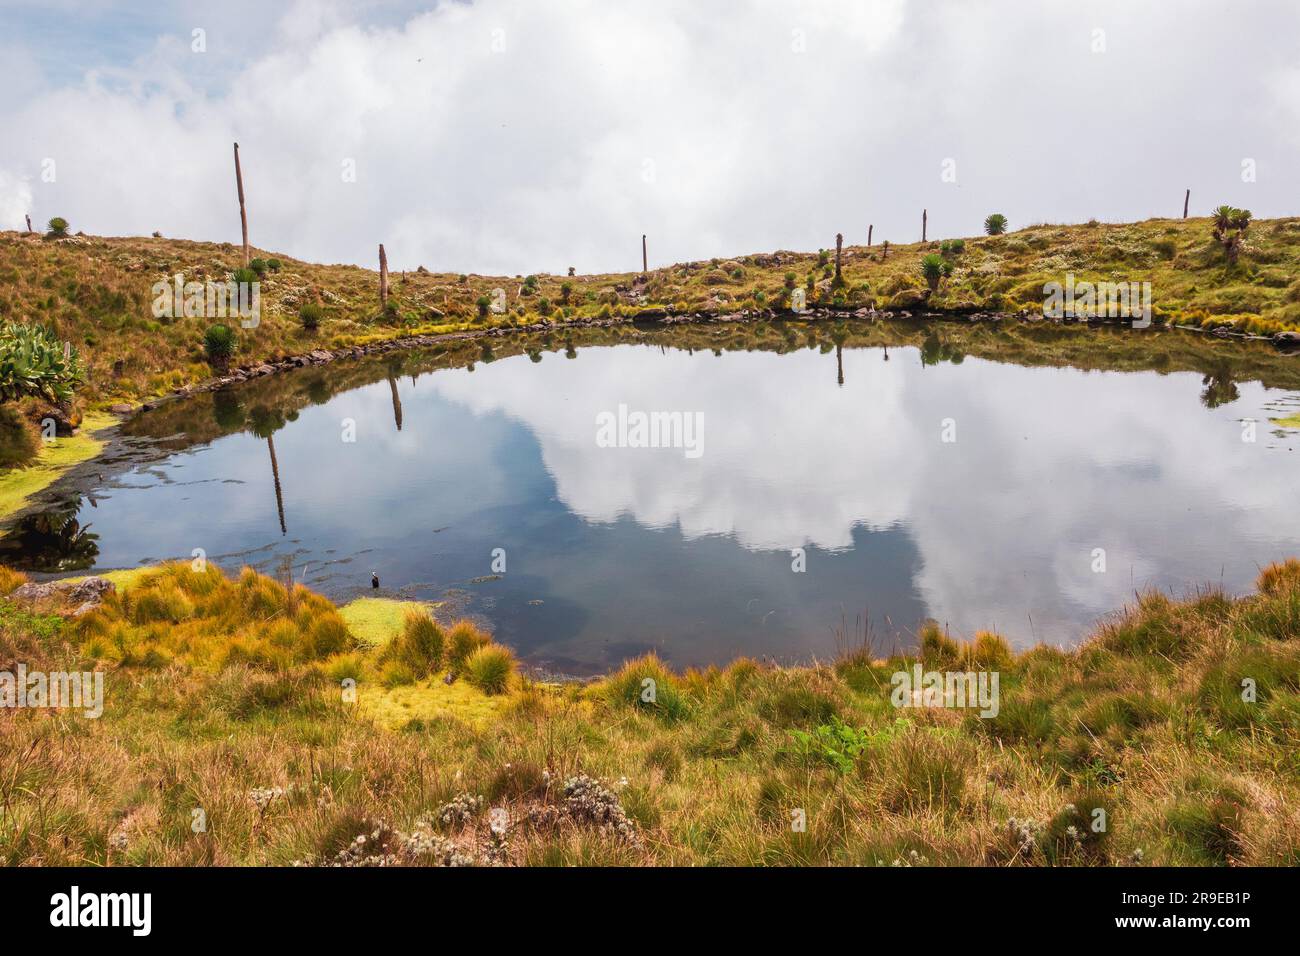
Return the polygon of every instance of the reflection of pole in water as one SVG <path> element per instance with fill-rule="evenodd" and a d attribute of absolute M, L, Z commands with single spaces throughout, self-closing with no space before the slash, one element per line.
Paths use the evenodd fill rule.
<path fill-rule="evenodd" d="M 282 533 L 287 533 L 284 511 L 281 485 L 278 470 L 278 465 L 272 436 L 268 435 L 267 441 L 270 457 L 279 521 Z"/>
<path fill-rule="evenodd" d="M 401 402 L 396 379 L 391 374 L 388 378 L 391 390 L 394 418 L 397 431 L 401 432 L 403 419 Z"/>
<path fill-rule="evenodd" d="M 842 356 L 842 344 L 837 343 L 836 346 L 837 364 L 838 376 L 838 385 L 842 387 L 845 381 L 843 369 Z"/>

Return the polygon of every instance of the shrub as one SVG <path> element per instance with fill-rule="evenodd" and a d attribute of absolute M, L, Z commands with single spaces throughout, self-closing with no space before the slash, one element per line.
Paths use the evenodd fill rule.
<path fill-rule="evenodd" d="M 478 317 L 482 319 L 487 317 L 491 304 L 491 299 L 486 295 L 481 295 L 476 301 L 476 306 Z"/>
<path fill-rule="evenodd" d="M 261 258 L 254 258 L 249 264 L 248 268 L 260 278 L 265 275 L 268 269 L 268 265 L 267 261 Z"/>
<path fill-rule="evenodd" d="M 267 267 L 273 272 L 280 272 L 283 266 L 282 262 L 277 258 L 272 258 L 267 261 Z"/>
<path fill-rule="evenodd" d="M 490 635 L 483 632 L 470 622 L 463 620 L 455 623 L 447 635 L 446 645 L 447 649 L 447 663 L 454 670 L 460 670 L 471 655 L 479 649 L 491 643 Z"/>
<path fill-rule="evenodd" d="M 921 261 L 921 271 L 931 292 L 937 290 L 941 278 L 950 274 L 953 266 L 939 254 L 929 253 Z"/>
<path fill-rule="evenodd" d="M 405 666 L 411 673 L 420 678 L 429 676 L 441 669 L 447 637 L 436 621 L 426 612 L 413 610 L 405 616 L 402 632 L 385 649 L 383 657 L 388 661 L 396 661 Z"/>
<path fill-rule="evenodd" d="M 234 331 L 229 327 L 223 324 L 216 324 L 207 329 L 204 336 L 204 348 L 209 362 L 215 367 L 220 368 L 225 366 L 236 351 L 236 337 Z"/>
<path fill-rule="evenodd" d="M 1257 578 L 1257 588 L 1263 594 L 1273 596 L 1283 594 L 1289 591 L 1300 591 L 1300 560 L 1289 558 L 1284 562 L 1274 563 L 1263 569 Z"/>
<path fill-rule="evenodd" d="M 1223 246 L 1229 264 L 1235 264 L 1245 245 L 1245 235 L 1252 220 L 1252 213 L 1248 210 L 1239 209 L 1228 205 L 1222 205 L 1214 210 L 1212 217 L 1214 239 Z"/>
<path fill-rule="evenodd" d="M 670 721 L 678 720 L 686 716 L 686 706 L 678 687 L 678 681 L 657 656 L 651 654 L 637 660 L 627 662 L 620 670 L 605 681 L 603 685 L 604 696 L 612 703 L 631 707 L 652 713 Z"/>
<path fill-rule="evenodd" d="M 299 310 L 299 318 L 304 329 L 311 331 L 318 329 L 323 317 L 323 309 L 321 305 L 314 303 L 308 303 L 301 306 Z"/>
<path fill-rule="evenodd" d="M 1002 235 L 1006 231 L 1008 224 L 1007 218 L 1003 214 L 995 213 L 987 217 L 984 224 L 985 232 L 991 236 Z"/>
<path fill-rule="evenodd" d="M 510 679 L 515 669 L 515 659 L 509 649 L 501 645 L 489 643 L 470 653 L 464 664 L 466 679 L 473 685 L 487 694 L 492 695 L 503 693 L 508 687 Z"/>
<path fill-rule="evenodd" d="M 4 566 L 0 566 L 0 595 L 7 595 L 18 587 L 27 582 L 27 576 L 21 572 L 13 570 Z"/>
<path fill-rule="evenodd" d="M 8 323 L 0 327 L 0 401 L 10 401 L 30 395 L 42 397 L 56 404 L 62 404 L 71 401 L 75 389 L 85 378 L 76 348 L 69 347 L 65 356 L 64 347 L 52 330 L 38 324 Z"/>
<path fill-rule="evenodd" d="M 233 280 L 237 283 L 250 285 L 259 280 L 259 273 L 251 268 L 239 268 L 233 271 L 232 276 Z"/>
<path fill-rule="evenodd" d="M 54 238 L 62 238 L 68 235 L 69 224 L 67 220 L 61 217 L 53 217 L 47 222 L 48 229 L 47 236 Z"/>
<path fill-rule="evenodd" d="M 934 666 L 955 662 L 960 654 L 960 647 L 934 620 L 928 620 L 923 625 L 919 633 L 920 657 L 926 664 Z"/>
<path fill-rule="evenodd" d="M 834 717 L 829 725 L 821 725 L 811 732 L 796 730 L 791 732 L 795 745 L 795 752 L 814 761 L 828 764 L 842 774 L 851 772 L 857 760 L 873 743 L 873 735 L 864 728 L 855 728 Z"/>
<path fill-rule="evenodd" d="M 150 571 L 126 591 L 110 594 L 99 608 L 82 619 L 85 652 L 129 666 L 156 667 L 175 662 L 215 671 L 234 665 L 286 670 L 296 663 L 327 660 L 340 653 L 351 653 L 355 648 L 344 622 L 331 602 L 298 585 L 290 595 L 282 584 L 246 568 L 234 582 L 209 563 L 206 571 L 194 572 L 188 562 L 175 562 Z M 301 686 L 268 687 L 281 701 L 305 700 Z"/>

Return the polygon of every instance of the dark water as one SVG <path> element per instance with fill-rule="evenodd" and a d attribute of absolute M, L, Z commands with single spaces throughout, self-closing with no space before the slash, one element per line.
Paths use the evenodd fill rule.
<path fill-rule="evenodd" d="M 48 570 L 128 567 L 203 550 L 211 561 L 292 576 L 340 600 L 369 593 L 370 572 L 379 572 L 383 594 L 445 600 L 448 612 L 478 615 L 528 660 L 562 672 L 587 674 L 653 648 L 679 666 L 724 662 L 739 654 L 797 660 L 829 655 L 869 627 L 878 647 L 905 646 L 921 620 L 934 617 L 959 635 L 996 628 L 1018 644 L 1076 642 L 1096 620 L 1150 585 L 1184 593 L 1200 583 L 1247 590 L 1262 564 L 1300 552 L 1300 436 L 1269 425 L 1269 418 L 1295 413 L 1300 395 L 1250 382 L 1215 382 L 1199 374 L 1034 368 L 912 347 L 835 349 L 823 342 L 785 352 L 688 350 L 643 343 L 573 349 L 553 342 L 523 354 L 439 369 L 415 355 L 306 371 L 165 407 L 136 421 L 114 460 L 4 540 L 5 559 Z M 596 417 L 623 405 L 632 410 L 702 413 L 701 455 L 689 458 L 684 448 L 600 447 Z M 1247 418 L 1258 419 L 1256 442 L 1242 441 Z M 804 548 L 806 571 L 792 570 L 796 548 Z M 494 574 L 494 549 L 504 550 L 505 572 Z"/>

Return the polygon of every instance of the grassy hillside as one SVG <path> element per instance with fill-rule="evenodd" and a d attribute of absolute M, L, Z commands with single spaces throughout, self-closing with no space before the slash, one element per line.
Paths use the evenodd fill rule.
<path fill-rule="evenodd" d="M 350 345 L 407 334 L 451 331 L 485 325 L 631 315 L 650 308 L 717 314 L 787 308 L 792 287 L 806 288 L 809 304 L 906 309 L 994 310 L 1042 314 L 1044 282 L 1075 280 L 1150 281 L 1156 320 L 1205 326 L 1224 325 L 1261 334 L 1300 327 L 1300 218 L 1254 222 L 1240 260 L 1232 266 L 1212 234 L 1211 220 L 1202 218 L 1121 224 L 1041 225 L 994 237 L 967 238 L 961 250 L 943 253 L 953 270 L 928 297 L 920 260 L 944 247 L 936 242 L 844 247 L 842 283 L 834 281 L 834 253 L 775 252 L 669 266 L 638 274 L 508 277 L 411 272 L 394 274 L 389 312 L 380 312 L 377 273 L 356 267 L 315 265 L 259 249 L 253 255 L 283 262 L 262 279 L 263 320 L 259 329 L 241 330 L 236 365 L 327 346 Z M 152 285 L 181 271 L 187 281 L 225 281 L 241 262 L 238 246 L 156 238 L 45 237 L 0 232 L 0 319 L 51 323 L 81 350 L 89 365 L 88 398 L 94 403 L 140 400 L 211 376 L 202 351 L 203 332 L 212 320 L 200 318 L 154 318 Z M 508 313 L 481 317 L 479 301 L 499 287 L 507 293 Z M 300 313 L 305 305 L 321 307 L 321 322 L 315 331 L 304 328 Z"/>
<path fill-rule="evenodd" d="M 60 606 L 31 609 L 0 598 L 0 669 L 107 669 L 104 714 L 98 719 L 31 709 L 0 711 L 0 861 L 10 864 L 538 864 L 1193 865 L 1300 864 L 1300 561 L 1265 569 L 1256 595 L 1235 599 L 1209 589 L 1182 601 L 1148 593 L 1069 653 L 1043 646 L 1015 656 L 995 634 L 958 647 L 933 626 L 922 631 L 919 656 L 926 669 L 996 671 L 1001 677 L 999 713 L 989 720 L 963 709 L 897 708 L 891 701 L 891 676 L 918 658 L 875 659 L 866 647 L 814 668 L 776 668 L 741 659 L 724 668 L 673 674 L 651 657 L 591 685 L 544 685 L 474 659 L 484 635 L 370 608 L 340 615 L 326 600 L 245 571 L 237 580 L 178 564 L 137 576 L 100 611 L 72 620 Z M 0 594 L 10 593 L 22 578 L 0 569 Z"/>

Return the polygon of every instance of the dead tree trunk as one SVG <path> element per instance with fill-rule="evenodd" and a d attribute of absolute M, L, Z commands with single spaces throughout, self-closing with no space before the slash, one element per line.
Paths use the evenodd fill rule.
<path fill-rule="evenodd" d="M 240 209 L 243 250 L 243 265 L 246 269 L 250 263 L 248 229 L 244 189 L 243 186 L 238 144 L 237 141 L 234 145 L 234 159 L 237 183 L 237 187 Z"/>
<path fill-rule="evenodd" d="M 869 225 L 868 238 L 867 246 L 871 248 L 872 242 L 872 236 L 874 228 L 873 224 Z"/>
<path fill-rule="evenodd" d="M 648 273 L 648 264 L 647 245 L 646 236 L 644 233 L 642 237 L 643 253 L 643 275 Z"/>
<path fill-rule="evenodd" d="M 923 228 L 922 241 L 926 242 L 927 240 L 928 210 L 923 209 Z"/>
<path fill-rule="evenodd" d="M 29 233 L 33 232 L 31 222 L 30 215 L 25 215 L 27 231 Z"/>
<path fill-rule="evenodd" d="M 842 234 L 837 234 L 836 239 L 836 256 L 835 279 L 836 285 L 842 281 L 842 270 L 841 266 L 842 258 L 842 245 L 843 239 Z"/>
<path fill-rule="evenodd" d="M 1185 199 L 1183 213 L 1183 218 L 1186 219 L 1188 215 L 1190 196 L 1190 188 L 1188 188 L 1185 193 Z"/>
<path fill-rule="evenodd" d="M 381 311 L 386 312 L 388 304 L 389 290 L 388 269 L 386 253 L 382 242 L 379 246 L 380 289 Z"/>
<path fill-rule="evenodd" d="M 889 241 L 886 239 L 883 243 L 882 252 L 882 262 L 887 258 L 889 246 Z"/>

